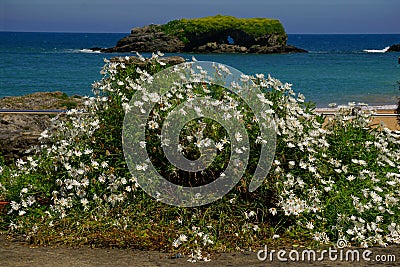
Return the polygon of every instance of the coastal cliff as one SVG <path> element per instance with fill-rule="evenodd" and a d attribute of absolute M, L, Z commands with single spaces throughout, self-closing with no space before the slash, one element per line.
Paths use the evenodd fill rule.
<path fill-rule="evenodd" d="M 153 52 L 157 51 L 168 52 L 226 53 L 260 53 L 264 54 L 275 53 L 283 53 L 306 52 L 308 51 L 293 46 L 287 45 L 287 35 L 282 25 L 279 20 L 262 18 L 239 18 L 217 15 L 217 16 L 192 19 L 186 19 L 174 20 L 162 25 L 151 25 L 132 29 L 130 35 L 119 40 L 115 47 L 109 48 L 91 48 L 95 50 L 108 53 L 121 52 Z"/>

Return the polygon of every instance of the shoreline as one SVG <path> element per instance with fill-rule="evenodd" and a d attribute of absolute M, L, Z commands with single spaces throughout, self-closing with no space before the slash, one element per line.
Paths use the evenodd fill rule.
<path fill-rule="evenodd" d="M 375 110 L 379 111 L 382 110 L 391 111 L 396 109 L 398 105 L 394 104 L 390 104 L 392 105 L 386 104 L 382 104 L 380 105 L 373 105 L 363 106 L 362 109 L 365 110 Z M 338 106 L 334 108 L 328 107 L 318 107 L 317 106 L 316 111 L 321 112 L 334 112 L 338 110 L 339 108 L 344 107 L 349 107 L 346 105 L 338 105 Z M 362 107 L 357 105 L 356 105 L 358 107 Z"/>
<path fill-rule="evenodd" d="M 373 122 L 372 120 L 372 125 L 378 125 L 382 124 L 386 127 L 392 130 L 395 130 L 400 131 L 400 125 L 397 120 L 397 116 L 394 116 L 390 117 L 374 117 Z M 393 109 L 387 110 L 383 109 L 381 110 L 377 110 L 377 114 L 396 114 L 395 111 L 395 109 L 391 110 Z"/>
<path fill-rule="evenodd" d="M 400 125 L 397 120 L 397 116 L 400 116 L 396 114 L 397 105 L 392 105 L 394 106 L 380 106 L 374 107 L 372 106 L 364 107 L 363 110 L 375 110 L 377 115 L 382 114 L 388 115 L 386 116 L 374 116 L 372 120 L 372 126 L 375 127 L 380 125 L 384 125 L 384 127 L 386 127 L 392 130 L 400 131 Z M 315 110 L 319 113 L 326 113 L 330 114 L 334 113 L 338 111 L 338 108 L 318 108 Z M 393 116 L 389 115 L 393 114 Z"/>

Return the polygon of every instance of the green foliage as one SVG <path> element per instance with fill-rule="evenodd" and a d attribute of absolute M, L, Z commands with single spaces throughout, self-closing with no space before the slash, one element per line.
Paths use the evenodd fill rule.
<path fill-rule="evenodd" d="M 53 128 L 42 134 L 43 144 L 38 148 L 36 157 L 18 160 L 16 167 L 0 167 L 0 196 L 13 202 L 8 213 L 0 217 L 1 230 L 25 235 L 32 243 L 130 247 L 141 249 L 153 249 L 187 253 L 203 252 L 202 256 L 192 256 L 196 260 L 203 259 L 206 252 L 256 248 L 265 244 L 280 245 L 304 244 L 309 245 L 329 244 L 341 237 L 355 245 L 372 245 L 399 242 L 400 225 L 399 192 L 400 133 L 389 130 L 369 127 L 371 114 L 363 111 L 354 115 L 351 107 L 343 108 L 335 117 L 326 118 L 315 113 L 313 104 L 304 101 L 304 95 L 294 93 L 289 85 L 263 75 L 248 77 L 256 88 L 260 88 L 271 109 L 264 112 L 274 112 L 277 132 L 276 152 L 273 165 L 263 185 L 254 192 L 249 192 L 248 185 L 259 159 L 260 143 L 257 143 L 260 130 L 249 107 L 234 94 L 216 85 L 193 84 L 190 93 L 205 96 L 208 90 L 216 100 L 231 99 L 244 124 L 250 140 L 250 159 L 243 179 L 224 197 L 210 204 L 194 208 L 184 208 L 165 205 L 151 198 L 137 186 L 135 177 L 131 177 L 124 158 L 121 138 L 125 113 L 130 108 L 129 101 L 145 81 L 151 80 L 154 74 L 167 67 L 160 63 L 155 55 L 150 60 L 142 59 L 144 64 L 134 64 L 107 62 L 104 68 L 102 80 L 94 84 L 95 98 L 86 98 L 85 113 L 71 111 L 55 120 Z M 158 137 L 160 128 L 149 129 L 146 136 L 146 147 L 151 163 L 174 183 L 192 186 L 206 183 L 218 177 L 218 171 L 227 165 L 231 149 L 229 145 L 224 146 L 204 174 L 179 172 L 166 163 Z M 217 143 L 228 134 L 220 125 L 209 118 L 189 122 L 180 133 L 181 143 L 186 158 L 197 159 L 200 150 L 194 144 L 198 132 Z M 161 124 L 169 110 L 163 108 L 169 105 L 176 107 L 188 94 L 161 101 L 148 118 Z"/>
<path fill-rule="evenodd" d="M 185 43 L 189 42 L 189 36 L 196 35 L 201 35 L 207 33 L 211 33 L 222 32 L 231 29 L 240 30 L 254 37 L 259 37 L 271 34 L 278 34 L 284 36 L 286 36 L 285 30 L 279 20 L 263 18 L 237 18 L 230 16 L 217 15 L 208 17 L 192 19 L 187 19 L 173 20 L 162 26 L 162 29 L 167 33 L 179 36 Z"/>

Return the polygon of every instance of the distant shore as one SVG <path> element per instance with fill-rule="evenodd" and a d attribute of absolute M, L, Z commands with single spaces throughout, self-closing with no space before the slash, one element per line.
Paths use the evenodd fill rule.
<path fill-rule="evenodd" d="M 373 124 L 378 124 L 383 123 L 387 128 L 400 131 L 400 126 L 397 121 L 395 116 L 391 117 L 375 117 L 373 121 Z M 387 110 L 381 109 L 383 110 L 377 110 L 377 113 L 380 114 L 395 114 L 395 111 L 393 110 Z"/>
<path fill-rule="evenodd" d="M 374 106 L 367 107 L 367 109 L 374 110 L 375 110 L 378 115 L 378 116 L 374 116 L 372 122 L 372 126 L 376 127 L 380 125 L 381 125 L 390 129 L 400 131 L 400 125 L 398 124 L 396 112 L 395 111 L 397 107 L 398 106 L 395 105 L 391 106 L 382 106 L 372 107 Z M 328 108 L 316 108 L 317 112 L 325 114 L 332 114 L 338 111 L 336 110 L 338 109 Z M 385 116 L 379 116 L 381 114 L 385 114 Z M 386 116 L 390 114 L 394 114 L 391 116 Z"/>

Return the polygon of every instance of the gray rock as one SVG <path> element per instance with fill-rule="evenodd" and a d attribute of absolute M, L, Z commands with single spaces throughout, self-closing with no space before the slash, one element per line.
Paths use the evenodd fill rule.
<path fill-rule="evenodd" d="M 120 39 L 115 47 L 111 48 L 100 49 L 96 48 L 92 48 L 92 50 L 96 51 L 100 50 L 102 52 L 153 52 L 159 51 L 168 52 L 176 52 L 184 50 L 185 45 L 178 37 L 166 34 L 160 29 L 159 25 L 150 25 L 144 27 L 132 29 L 130 35 Z"/>

